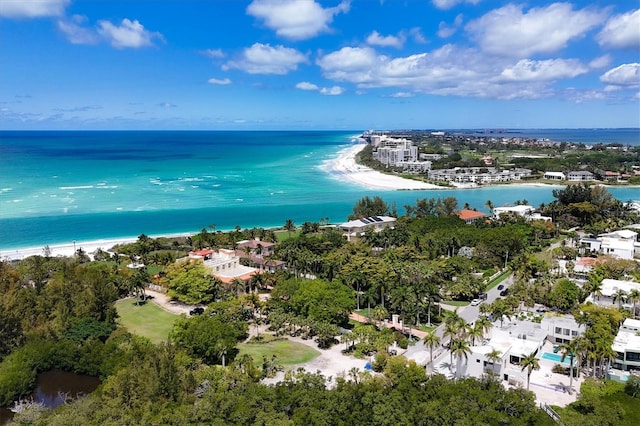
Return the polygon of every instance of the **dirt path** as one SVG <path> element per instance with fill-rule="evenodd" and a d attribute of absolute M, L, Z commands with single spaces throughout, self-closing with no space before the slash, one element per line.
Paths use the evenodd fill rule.
<path fill-rule="evenodd" d="M 195 305 L 189 305 L 173 300 L 165 294 L 163 293 L 148 289 L 145 289 L 145 293 L 149 296 L 153 297 L 151 301 L 166 311 L 176 315 L 185 314 L 189 317 L 189 311 L 196 307 Z"/>

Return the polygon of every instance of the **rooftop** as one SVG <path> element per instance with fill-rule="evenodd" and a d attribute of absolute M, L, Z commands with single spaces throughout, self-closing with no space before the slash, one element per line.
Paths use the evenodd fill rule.
<path fill-rule="evenodd" d="M 484 213 L 472 210 L 467 209 L 463 209 L 455 213 L 459 218 L 466 221 L 468 220 L 472 220 L 482 218 L 486 216 Z"/>

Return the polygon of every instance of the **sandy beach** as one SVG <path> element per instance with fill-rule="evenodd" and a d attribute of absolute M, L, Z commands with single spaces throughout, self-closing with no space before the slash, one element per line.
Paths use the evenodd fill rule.
<path fill-rule="evenodd" d="M 338 157 L 332 160 L 327 161 L 323 166 L 324 170 L 330 173 L 338 179 L 343 182 L 356 184 L 371 189 L 394 190 L 417 190 L 442 189 L 442 187 L 435 185 L 403 178 L 382 173 L 356 163 L 355 156 L 366 147 L 366 143 L 359 143 L 349 147 L 339 152 Z"/>
<path fill-rule="evenodd" d="M 118 239 L 106 239 L 84 242 L 72 242 L 68 244 L 53 245 L 49 245 L 50 253 L 50 257 L 68 257 L 73 256 L 76 250 L 81 248 L 86 253 L 91 256 L 96 250 L 101 249 L 107 251 L 117 244 L 124 244 L 137 241 L 137 238 L 122 238 Z M 6 250 L 0 251 L 0 260 L 12 261 L 24 259 L 24 258 L 37 255 L 44 256 L 44 246 L 38 247 L 22 248 L 14 250 Z"/>

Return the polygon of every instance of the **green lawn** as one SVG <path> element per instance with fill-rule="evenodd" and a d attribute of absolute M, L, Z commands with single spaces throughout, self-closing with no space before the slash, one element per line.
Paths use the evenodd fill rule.
<path fill-rule="evenodd" d="M 512 272 L 508 269 L 487 284 L 485 292 L 495 287 L 500 283 L 506 279 L 511 273 Z"/>
<path fill-rule="evenodd" d="M 300 231 L 297 227 L 297 229 L 290 232 L 283 230 L 274 231 L 275 237 L 276 235 L 277 242 L 281 242 L 290 238 L 296 238 L 300 233 Z"/>
<path fill-rule="evenodd" d="M 277 363 L 284 366 L 304 363 L 312 360 L 321 354 L 319 351 L 305 345 L 287 340 L 278 340 L 264 343 L 242 343 L 237 346 L 239 350 L 239 355 L 247 354 L 251 356 L 257 364 L 261 363 L 264 355 L 269 360 L 275 354 Z"/>
<path fill-rule="evenodd" d="M 115 305 L 119 316 L 118 323 L 124 327 L 130 332 L 148 338 L 154 343 L 158 343 L 166 341 L 175 321 L 179 317 L 164 310 L 152 302 L 148 302 L 140 306 L 136 306 L 133 298 L 118 300 Z"/>
<path fill-rule="evenodd" d="M 468 301 L 443 301 L 440 303 L 452 306 L 456 306 L 460 307 L 469 305 L 471 303 Z"/>

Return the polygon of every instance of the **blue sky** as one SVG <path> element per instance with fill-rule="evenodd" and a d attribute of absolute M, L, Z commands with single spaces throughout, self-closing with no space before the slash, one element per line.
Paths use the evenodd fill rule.
<path fill-rule="evenodd" d="M 640 127 L 640 3 L 636 0 L 575 1 L 569 2 L 478 0 L 250 0 L 129 0 L 1 0 L 0 5 L 0 129 L 391 129 Z"/>

